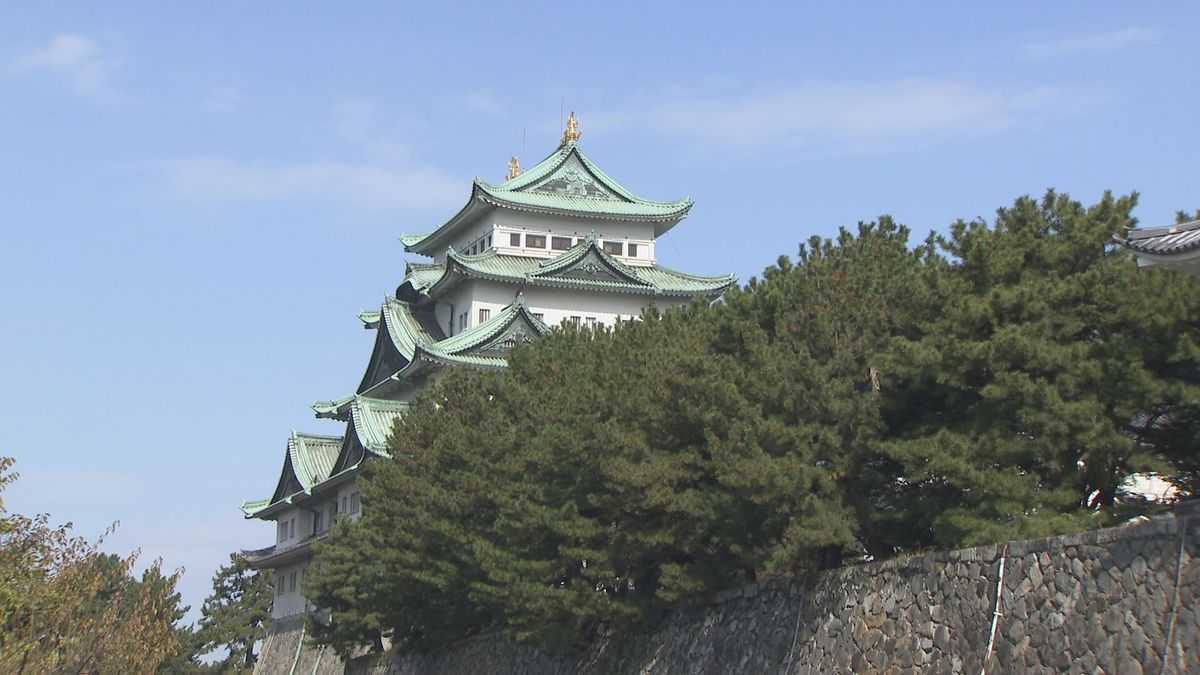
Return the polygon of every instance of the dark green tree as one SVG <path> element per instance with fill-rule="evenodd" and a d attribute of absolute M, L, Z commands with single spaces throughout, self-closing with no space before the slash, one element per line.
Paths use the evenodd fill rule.
<path fill-rule="evenodd" d="M 419 395 L 393 435 L 390 460 L 375 462 L 365 479 L 362 520 L 342 523 L 317 551 L 319 564 L 305 588 L 330 615 L 313 628 L 314 639 L 343 651 L 388 637 L 403 650 L 423 649 L 492 628 L 546 644 L 573 645 L 602 625 L 615 630 L 652 621 L 670 602 L 760 578 L 839 564 L 846 556 L 880 558 L 928 547 L 952 547 L 1101 526 L 1146 506 L 1121 497 L 1120 485 L 1135 472 L 1157 472 L 1193 492 L 1197 486 L 1200 298 L 1194 278 L 1137 266 L 1112 238 L 1132 223 L 1133 198 L 1106 197 L 1091 209 L 1051 192 L 1040 202 L 1024 197 L 992 223 L 964 221 L 912 248 L 908 230 L 885 217 L 829 240 L 814 239 L 718 304 L 698 303 L 618 327 L 583 331 L 568 326 L 511 354 L 506 371 L 453 370 Z"/>
<path fill-rule="evenodd" d="M 382 560 L 395 554 L 392 539 L 383 536 L 386 531 L 376 524 L 379 515 L 364 507 L 363 512 L 371 520 L 361 525 L 344 518 L 335 523 L 328 540 L 314 544 L 317 563 L 309 567 L 304 579 L 302 591 L 320 611 L 308 619 L 308 631 L 314 641 L 331 647 L 343 657 L 362 645 L 369 645 L 376 651 L 382 651 L 382 633 L 386 625 L 382 613 L 397 607 L 409 598 L 396 596 L 392 590 L 383 588 Z"/>
<path fill-rule="evenodd" d="M 838 483 L 827 499 L 849 511 L 855 546 L 833 545 L 822 549 L 823 565 L 836 565 L 843 554 L 867 552 L 878 557 L 892 553 L 873 519 L 896 486 L 900 465 L 877 450 L 889 432 L 883 413 L 890 397 L 904 395 L 889 380 L 884 363 L 889 343 L 896 336 L 914 336 L 920 319 L 934 304 L 920 282 L 922 273 L 944 266 L 929 243 L 911 249 L 908 229 L 883 216 L 877 223 L 860 223 L 854 232 L 843 228 L 835 240 L 812 239 L 801 247 L 795 260 L 784 257 L 743 289 L 729 293 L 723 306 L 715 308 L 719 330 L 718 349 L 740 363 L 747 373 L 738 388 L 768 423 L 760 427 L 792 435 L 791 445 L 803 449 L 808 462 L 824 468 L 827 479 Z M 802 512 L 797 504 L 785 512 Z"/>
<path fill-rule="evenodd" d="M 1116 198 L 1109 194 L 1090 209 L 1050 190 L 1041 201 L 1025 197 L 998 213 L 995 223 L 958 221 L 938 243 L 950 258 L 925 274 L 926 291 L 933 302 L 915 337 L 899 335 L 893 340 L 887 367 L 891 389 L 885 419 L 890 433 L 878 450 L 899 465 L 895 494 L 883 503 L 877 520 L 891 547 L 956 546 L 1043 535 L 1112 523 L 1124 513 L 1117 501 L 1121 484 L 1135 472 L 1171 474 L 1198 451 L 1194 435 L 1167 443 L 1156 437 L 1161 421 L 1195 425 L 1195 401 L 1200 400 L 1196 344 L 1200 299 L 1195 279 L 1159 269 L 1137 269 L 1128 253 L 1114 245 L 1114 237 L 1133 224 L 1134 196 Z"/>
<path fill-rule="evenodd" d="M 255 651 L 256 644 L 265 638 L 270 619 L 270 610 L 273 593 L 270 573 L 253 570 L 239 554 L 231 554 L 229 564 L 220 567 L 213 577 L 213 591 L 205 600 L 201 610 L 201 618 L 193 638 L 199 645 L 199 654 L 207 654 L 220 649 L 226 652 L 225 658 L 216 664 L 223 671 L 251 670 L 257 659 Z"/>

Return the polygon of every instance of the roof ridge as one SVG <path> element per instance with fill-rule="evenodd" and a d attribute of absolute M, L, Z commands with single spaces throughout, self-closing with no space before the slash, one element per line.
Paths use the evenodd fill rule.
<path fill-rule="evenodd" d="M 685 272 L 656 264 L 649 269 L 684 277 L 691 280 L 704 281 L 716 281 L 726 279 L 736 281 L 736 273 L 731 273 L 720 275 L 704 275 Z"/>
<path fill-rule="evenodd" d="M 1128 240 L 1135 240 L 1167 235 L 1178 234 L 1184 232 L 1193 231 L 1200 228 L 1200 219 L 1195 219 L 1166 226 L 1159 226 L 1147 228 L 1131 228 L 1126 232 Z"/>

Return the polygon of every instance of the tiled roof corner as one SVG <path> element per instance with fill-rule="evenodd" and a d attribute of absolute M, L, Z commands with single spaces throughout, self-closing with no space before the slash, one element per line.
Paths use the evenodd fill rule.
<path fill-rule="evenodd" d="M 1157 255 L 1169 255 L 1182 253 L 1200 247 L 1200 219 L 1168 226 L 1149 228 L 1137 228 L 1128 230 L 1123 238 L 1118 237 L 1117 241 L 1127 248 L 1136 252 Z"/>

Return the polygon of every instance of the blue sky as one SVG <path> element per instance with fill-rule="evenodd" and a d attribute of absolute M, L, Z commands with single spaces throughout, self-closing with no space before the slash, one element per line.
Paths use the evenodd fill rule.
<path fill-rule="evenodd" d="M 0 317 L 0 453 L 16 457 L 22 478 L 6 497 L 9 508 L 75 522 L 78 533 L 93 538 L 115 520 L 122 524 L 107 546 L 186 568 L 184 600 L 198 608 L 213 572 L 231 551 L 271 543 L 272 527 L 239 519 L 239 502 L 272 492 L 290 429 L 340 434 L 334 423 L 312 419 L 309 403 L 348 394 L 360 379 L 372 342 L 354 315 L 396 287 L 406 260 L 397 236 L 434 227 L 464 204 L 473 175 L 498 182 L 513 153 L 528 167 L 553 150 L 560 135 L 560 105 L 579 111 L 583 151 L 634 192 L 653 199 L 696 198 L 696 207 L 658 249 L 661 263 L 684 270 L 749 278 L 808 238 L 888 212 L 922 236 L 959 218 L 987 217 L 1014 198 L 1054 187 L 1090 204 L 1106 189 L 1141 192 L 1138 215 L 1144 225 L 1167 224 L 1176 210 L 1200 208 L 1195 169 L 1199 92 L 1194 41 L 1200 10 L 1194 3 L 945 3 L 809 4 L 464 3 L 438 7 L 383 3 L 265 3 L 40 3 L 0 8 Z"/>

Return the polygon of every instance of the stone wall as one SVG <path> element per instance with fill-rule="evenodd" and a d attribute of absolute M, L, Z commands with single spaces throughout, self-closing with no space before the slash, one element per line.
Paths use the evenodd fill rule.
<path fill-rule="evenodd" d="M 301 673 L 307 675 L 342 675 L 345 670 L 345 664 L 334 654 L 322 648 L 315 648 L 305 642 L 305 615 L 294 615 L 273 621 L 261 648 L 259 658 L 254 670 L 255 675 L 292 675 Z"/>
<path fill-rule="evenodd" d="M 1200 551 L 1200 503 L 1192 503 L 1170 515 L 1137 524 L 1080 534 L 955 551 L 833 570 L 807 579 L 779 579 L 681 604 L 655 629 L 617 640 L 600 639 L 586 653 L 549 655 L 494 635 L 476 637 L 430 655 L 401 657 L 390 654 L 351 660 L 344 672 L 365 675 L 486 672 L 509 673 L 640 673 L 979 672 L 986 658 L 989 672 L 1200 673 L 1200 567 L 1192 563 Z M 334 672 L 331 658 L 314 670 L 314 652 L 306 647 L 291 670 L 300 628 L 274 630 L 259 672 Z"/>

